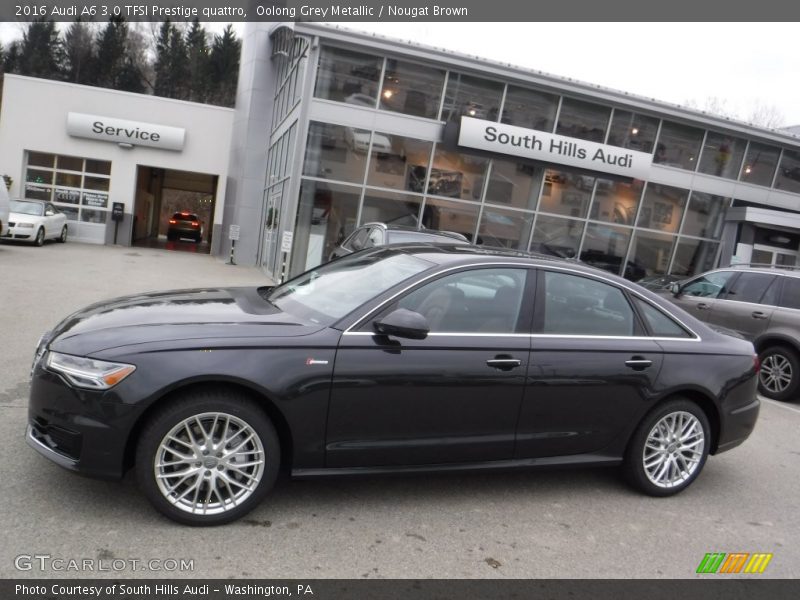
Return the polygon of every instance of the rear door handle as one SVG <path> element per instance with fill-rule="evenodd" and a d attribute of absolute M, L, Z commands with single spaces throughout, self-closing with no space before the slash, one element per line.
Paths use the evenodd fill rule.
<path fill-rule="evenodd" d="M 766 314 L 760 311 L 755 311 L 751 313 L 751 316 L 756 319 L 764 319 L 768 318 Z"/>
<path fill-rule="evenodd" d="M 505 371 L 513 369 L 519 367 L 521 364 L 521 360 L 510 357 L 495 357 L 495 358 L 487 360 L 486 363 L 490 367 Z"/>
<path fill-rule="evenodd" d="M 625 365 L 630 368 L 634 370 L 639 371 L 649 368 L 653 364 L 651 360 L 639 356 L 635 356 L 625 362 Z"/>

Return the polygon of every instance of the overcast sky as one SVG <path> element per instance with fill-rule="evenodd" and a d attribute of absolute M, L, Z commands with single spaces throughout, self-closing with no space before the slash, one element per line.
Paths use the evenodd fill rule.
<path fill-rule="evenodd" d="M 776 107 L 785 118 L 785 125 L 800 125 L 800 54 L 797 50 L 800 24 L 792 23 L 481 23 L 450 24 L 412 22 L 408 23 L 348 23 L 343 26 L 421 43 L 546 72 L 678 104 L 694 100 L 701 109 L 708 98 L 716 97 L 723 102 L 725 109 L 745 120 L 757 104 Z M 0 37 L 5 43 L 21 35 L 22 27 L 20 23 L 0 23 Z M 212 29 L 220 31 L 225 24 L 211 24 Z M 242 31 L 241 23 L 235 29 Z"/>

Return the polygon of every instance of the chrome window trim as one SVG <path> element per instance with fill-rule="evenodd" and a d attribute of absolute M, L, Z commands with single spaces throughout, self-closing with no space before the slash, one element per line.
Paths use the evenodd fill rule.
<path fill-rule="evenodd" d="M 477 267 L 506 267 L 527 269 L 560 271 L 601 281 L 615 287 L 625 289 L 655 309 L 667 315 L 671 320 L 675 321 L 692 336 L 687 338 L 677 337 L 619 336 L 606 336 L 563 334 L 536 334 L 458 333 L 449 333 L 437 332 L 427 334 L 431 336 L 440 336 L 483 337 L 487 336 L 582 339 L 613 339 L 702 342 L 702 337 L 671 312 L 655 304 L 631 286 L 594 273 L 588 273 L 566 267 L 551 265 L 528 264 L 512 262 L 482 262 L 456 265 L 429 275 L 401 289 L 369 312 L 357 318 L 355 322 L 343 332 L 343 335 L 376 335 L 372 332 L 357 332 L 353 330 L 361 326 L 370 315 L 379 312 L 396 298 L 412 288 L 438 276 L 461 269 L 467 269 Z"/>

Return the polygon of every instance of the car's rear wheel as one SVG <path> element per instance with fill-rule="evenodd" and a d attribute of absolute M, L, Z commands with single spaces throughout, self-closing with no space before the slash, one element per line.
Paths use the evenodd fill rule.
<path fill-rule="evenodd" d="M 136 470 L 139 483 L 151 503 L 166 516 L 178 522 L 190 525 L 218 525 L 238 519 L 257 506 L 274 484 L 280 466 L 280 448 L 277 433 L 267 416 L 246 396 L 223 390 L 190 392 L 171 402 L 153 417 L 144 428 L 137 447 Z"/>
<path fill-rule="evenodd" d="M 697 404 L 685 399 L 675 399 L 658 406 L 643 419 L 630 442 L 625 459 L 624 470 L 629 482 L 640 491 L 653 496 L 668 496 L 678 493 L 690 485 L 697 477 L 705 464 L 711 444 L 709 422 L 703 410 Z"/>
<path fill-rule="evenodd" d="M 760 364 L 759 379 L 759 392 L 765 396 L 772 399 L 782 401 L 793 399 L 797 394 L 800 383 L 800 359 L 795 351 L 783 346 L 772 346 L 762 351 L 759 355 Z"/>
<path fill-rule="evenodd" d="M 67 239 L 67 227 L 65 224 L 62 228 L 61 233 L 58 239 L 59 244 L 60 243 L 66 243 Z"/>
<path fill-rule="evenodd" d="M 43 246 L 45 239 L 45 232 L 43 227 L 40 227 L 37 232 L 34 242 L 36 246 Z"/>

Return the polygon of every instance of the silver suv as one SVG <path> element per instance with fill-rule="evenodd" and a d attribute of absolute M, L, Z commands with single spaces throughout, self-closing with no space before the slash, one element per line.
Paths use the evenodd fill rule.
<path fill-rule="evenodd" d="M 736 331 L 753 343 L 760 357 L 759 391 L 766 397 L 783 401 L 797 398 L 800 385 L 800 272 L 766 268 L 740 267 L 718 269 L 672 285 L 666 292 L 672 301 L 696 317 L 708 323 Z"/>

